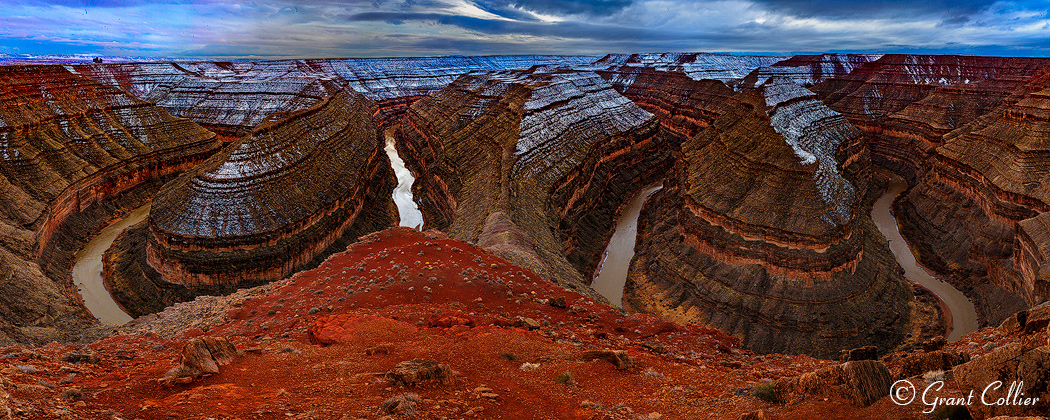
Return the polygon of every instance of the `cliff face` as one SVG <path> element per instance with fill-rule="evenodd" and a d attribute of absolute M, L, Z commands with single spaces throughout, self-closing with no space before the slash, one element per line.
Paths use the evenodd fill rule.
<path fill-rule="evenodd" d="M 357 93 L 342 90 L 333 97 L 278 122 L 267 122 L 240 139 L 223 153 L 165 186 L 156 197 L 150 213 L 147 261 L 167 282 L 200 291 L 236 289 L 240 285 L 280 279 L 306 264 L 342 235 L 365 205 L 389 207 L 385 201 L 365 203 L 365 197 L 375 188 L 383 188 L 392 176 L 372 119 L 373 103 Z"/>
<path fill-rule="evenodd" d="M 160 181 L 201 161 L 217 151 L 220 146 L 214 134 L 185 119 L 175 118 L 154 105 L 134 98 L 121 91 L 75 75 L 58 66 L 0 67 L 0 211 L 2 236 L 3 292 L 3 329 L 8 338 L 23 341 L 60 338 L 56 331 L 28 325 L 48 327 L 61 323 L 77 323 L 69 315 L 82 311 L 74 305 L 70 272 L 74 253 L 108 220 L 112 212 L 138 204 L 147 199 L 144 189 L 156 188 Z"/>
<path fill-rule="evenodd" d="M 846 76 L 855 69 L 865 64 L 879 59 L 882 55 L 876 54 L 823 54 L 821 55 L 797 55 L 771 65 L 760 67 L 754 70 L 741 80 L 737 85 L 742 88 L 753 88 L 761 85 L 773 77 L 785 77 L 804 87 L 809 87 L 830 79 Z"/>
<path fill-rule="evenodd" d="M 657 116 L 664 131 L 671 135 L 679 141 L 692 137 L 711 124 L 714 119 L 723 113 L 735 92 L 723 83 L 716 80 L 695 80 L 683 73 L 657 70 L 649 67 L 631 66 L 623 66 L 596 72 L 605 79 L 618 91 L 643 109 Z"/>
<path fill-rule="evenodd" d="M 682 143 L 682 155 L 664 189 L 654 195 L 644 211 L 639 227 L 639 241 L 625 291 L 625 301 L 635 309 L 679 322 L 713 326 L 742 339 L 746 347 L 761 352 L 793 352 L 829 356 L 841 349 L 873 344 L 886 351 L 903 340 L 903 325 L 908 322 L 907 303 L 911 296 L 881 235 L 862 208 L 873 199 L 867 192 L 866 152 L 857 143 L 861 134 L 841 116 L 821 104 L 811 92 L 784 78 L 774 78 L 758 89 L 736 95 L 707 129 Z"/>
<path fill-rule="evenodd" d="M 1038 125 L 1040 109 L 1047 106 L 1038 93 L 1050 59 L 887 55 L 844 76 L 813 87 L 830 107 L 841 112 L 867 134 L 873 162 L 906 176 L 912 188 L 895 204 L 894 213 L 924 264 L 948 276 L 951 282 L 973 299 L 984 322 L 994 324 L 1021 308 L 1047 298 L 1046 292 L 1036 293 L 1037 262 L 1036 224 L 1026 224 L 1033 234 L 1017 234 L 1014 226 L 1047 210 L 1039 187 L 1041 146 L 1036 146 L 1045 135 Z"/>
<path fill-rule="evenodd" d="M 658 120 L 625 98 L 595 73 L 535 68 L 529 71 L 507 72 L 463 76 L 448 87 L 412 105 L 395 133 L 408 166 L 415 172 L 429 175 L 417 179 L 415 192 L 428 227 L 440 229 L 461 240 L 476 241 L 482 236 L 489 245 L 514 245 L 518 258 L 536 254 L 543 265 L 529 267 L 551 280 L 578 289 L 589 280 L 619 207 L 627 202 L 634 191 L 652 180 L 666 167 L 666 139 L 659 134 Z"/>
<path fill-rule="evenodd" d="M 490 71 L 552 64 L 563 65 L 578 65 L 592 62 L 595 57 L 577 56 L 511 56 L 467 57 L 448 57 L 388 59 L 284 60 L 279 61 L 125 64 L 90 64 L 69 66 L 70 70 L 108 85 L 120 87 L 181 117 L 189 118 L 230 138 L 244 135 L 270 115 L 286 114 L 308 108 L 334 93 L 320 82 L 326 80 L 363 94 L 377 103 L 375 120 L 382 126 L 390 125 L 412 102 L 447 85 L 460 75 L 472 71 Z"/>
<path fill-rule="evenodd" d="M 736 55 L 713 53 L 648 53 L 646 54 L 610 54 L 593 63 L 592 68 L 613 70 L 625 67 L 643 67 L 665 72 L 681 73 L 695 80 L 702 80 L 707 79 L 725 82 L 745 77 L 750 72 L 758 67 L 771 65 L 789 57 L 781 56 Z"/>

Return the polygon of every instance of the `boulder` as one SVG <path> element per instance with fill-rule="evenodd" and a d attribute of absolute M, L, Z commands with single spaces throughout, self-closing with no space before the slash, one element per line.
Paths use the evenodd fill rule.
<path fill-rule="evenodd" d="M 178 383 L 188 383 L 201 376 L 219 373 L 219 366 L 230 364 L 237 353 L 235 346 L 225 337 L 211 337 L 207 336 L 189 340 L 183 347 L 180 356 L 180 363 L 166 373 L 161 382 L 169 384 Z"/>
<path fill-rule="evenodd" d="M 957 366 L 952 370 L 954 380 L 961 389 L 972 389 L 979 393 L 984 393 L 990 402 L 1006 396 L 1010 403 L 1001 405 L 971 405 L 970 410 L 983 417 L 991 417 L 1001 415 L 1011 415 L 1015 416 L 1045 414 L 1050 408 L 1050 346 L 1033 347 L 1018 343 L 1011 343 L 995 349 L 966 363 Z M 1038 398 L 1038 402 L 1026 400 Z M 990 386 L 994 387 L 986 390 Z"/>
<path fill-rule="evenodd" d="M 893 380 L 888 369 L 880 362 L 871 360 L 853 361 L 807 373 L 797 377 L 785 378 L 776 381 L 774 387 L 778 399 L 782 401 L 794 401 L 798 395 L 818 395 L 841 398 L 856 406 L 868 406 L 885 396 L 889 394 Z"/>
<path fill-rule="evenodd" d="M 384 375 L 393 384 L 410 387 L 423 382 L 446 382 L 452 378 L 452 371 L 449 366 L 430 359 L 416 359 L 409 361 L 404 361 L 399 363 Z"/>
<path fill-rule="evenodd" d="M 605 360 L 611 363 L 619 370 L 624 370 L 632 368 L 634 365 L 634 361 L 627 355 L 626 351 L 620 350 L 614 350 L 605 349 L 601 350 L 590 350 L 586 351 L 581 355 L 581 359 L 585 361 L 600 360 Z"/>

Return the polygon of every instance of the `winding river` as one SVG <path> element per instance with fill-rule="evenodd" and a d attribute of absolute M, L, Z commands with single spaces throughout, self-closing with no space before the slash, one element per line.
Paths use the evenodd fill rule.
<path fill-rule="evenodd" d="M 662 188 L 661 183 L 655 183 L 644 188 L 630 199 L 626 208 L 618 218 L 614 231 L 598 268 L 598 274 L 592 282 L 592 287 L 611 302 L 615 307 L 622 307 L 623 288 L 625 284 L 630 263 L 633 257 L 637 232 L 638 219 L 642 208 L 645 202 L 653 193 Z"/>
<path fill-rule="evenodd" d="M 398 182 L 393 191 L 393 199 L 398 209 L 400 217 L 400 226 L 412 227 L 421 229 L 423 224 L 423 219 L 417 204 L 414 202 L 411 188 L 414 182 L 414 177 L 406 167 L 395 146 L 395 140 L 390 130 L 385 133 L 386 144 L 384 149 L 388 156 L 395 175 Z"/>
<path fill-rule="evenodd" d="M 946 337 L 949 342 L 958 341 L 963 335 L 977 330 L 978 326 L 977 316 L 973 303 L 961 292 L 949 284 L 932 276 L 922 267 L 918 264 L 907 243 L 899 232 L 897 223 L 890 210 L 893 202 L 896 197 L 907 189 L 907 183 L 898 175 L 882 171 L 878 172 L 888 177 L 890 182 L 888 189 L 874 204 L 871 215 L 879 229 L 888 240 L 891 249 L 896 259 L 905 271 L 905 276 L 908 280 L 929 290 L 944 302 L 950 313 L 953 323 L 952 332 Z"/>
<path fill-rule="evenodd" d="M 934 293 L 947 307 L 953 323 L 952 329 L 946 339 L 951 342 L 958 341 L 962 335 L 977 330 L 978 326 L 977 316 L 973 303 L 961 292 L 949 284 L 932 276 L 918 264 L 907 243 L 900 234 L 896 221 L 890 210 L 893 200 L 907 188 L 906 182 L 897 175 L 879 171 L 890 178 L 889 188 L 874 204 L 871 215 L 878 228 L 888 240 L 891 249 L 896 259 L 904 269 L 906 278 Z M 647 187 L 634 196 L 618 220 L 614 232 L 603 257 L 598 273 L 591 286 L 617 306 L 621 306 L 623 290 L 630 262 L 633 257 L 637 230 L 637 221 L 643 204 L 650 195 L 661 188 L 657 183 Z"/>
<path fill-rule="evenodd" d="M 141 206 L 119 221 L 105 228 L 87 243 L 83 249 L 77 253 L 72 273 L 73 281 L 87 309 L 101 322 L 109 324 L 125 324 L 133 319 L 120 308 L 112 298 L 104 284 L 102 276 L 102 260 L 104 252 L 108 249 L 121 231 L 145 219 L 149 215 L 150 203 Z"/>

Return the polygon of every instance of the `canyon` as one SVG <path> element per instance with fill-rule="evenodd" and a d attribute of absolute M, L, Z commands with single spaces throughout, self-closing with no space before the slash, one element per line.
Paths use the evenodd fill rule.
<path fill-rule="evenodd" d="M 1008 323 L 1050 299 L 1050 229 L 1046 221 L 1049 201 L 1043 183 L 1050 105 L 1050 59 L 992 57 L 841 54 L 788 57 L 670 53 L 587 56 L 517 56 L 0 66 L 1 228 L 0 259 L 4 275 L 0 345 L 59 342 L 131 346 L 174 346 L 175 339 L 228 333 L 239 347 L 332 344 L 352 326 L 323 330 L 367 312 L 381 320 L 369 329 L 397 326 L 401 339 L 420 339 L 396 322 L 421 318 L 417 325 L 474 340 L 495 333 L 501 346 L 516 342 L 500 328 L 544 331 L 536 339 L 571 346 L 623 347 L 652 367 L 683 372 L 714 360 L 729 366 L 760 365 L 762 355 L 777 355 L 768 372 L 730 380 L 735 386 L 823 369 L 843 351 L 872 345 L 887 367 L 947 337 L 952 349 L 984 356 L 970 344 L 1016 336 Z M 100 292 L 135 319 L 121 326 L 123 319 L 94 306 Z M 639 356 L 637 347 L 653 350 L 649 339 L 675 344 L 668 356 Z M 163 338 L 103 339 L 115 328 L 131 335 L 164 329 Z M 590 312 L 636 325 L 637 330 L 579 319 Z M 926 269 L 952 286 L 911 286 Z M 76 293 L 100 266 L 104 287 Z M 261 331 L 255 319 L 263 308 L 273 317 Z M 438 321 L 425 317 L 437 308 L 454 313 Z M 670 338 L 678 332 L 699 345 L 695 349 Z M 760 406 L 739 400 L 734 413 Z M 100 231 L 113 245 L 92 245 Z M 593 324 L 582 331 L 555 322 Z M 693 357 L 723 346 L 708 359 Z M 888 183 L 882 170 L 901 176 Z M 149 216 L 124 218 L 134 210 Z"/>

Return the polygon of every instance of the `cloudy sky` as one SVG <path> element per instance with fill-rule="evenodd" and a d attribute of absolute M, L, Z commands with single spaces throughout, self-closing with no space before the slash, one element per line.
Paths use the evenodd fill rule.
<path fill-rule="evenodd" d="M 0 53 L 130 55 L 138 56 L 246 58 L 355 57 L 516 54 L 602 54 L 612 52 L 677 51 L 741 52 L 898 52 L 1036 56 L 1050 56 L 1050 0 L 996 1 L 992 0 L 876 1 L 838 0 L 597 0 L 381 0 L 359 1 L 313 0 L 298 2 L 281 0 L 237 1 L 209 0 L 158 1 L 130 0 L 0 0 Z"/>

